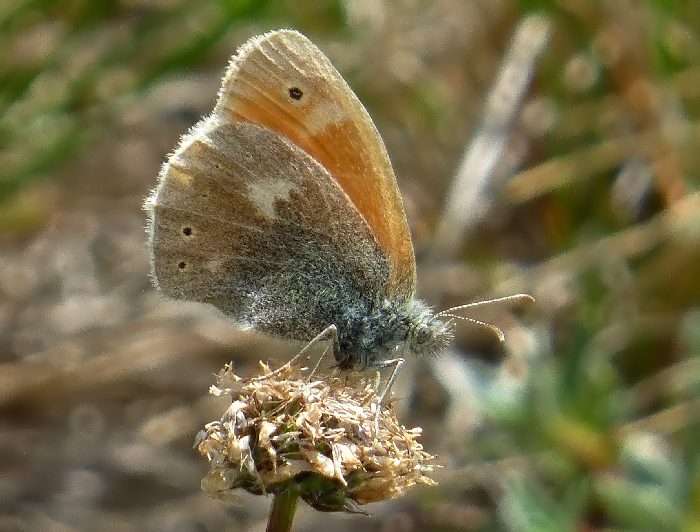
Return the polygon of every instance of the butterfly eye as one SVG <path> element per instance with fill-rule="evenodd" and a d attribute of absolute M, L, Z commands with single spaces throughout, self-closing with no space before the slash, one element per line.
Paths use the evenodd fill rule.
<path fill-rule="evenodd" d="M 424 343 L 428 340 L 430 336 L 430 332 L 427 326 L 422 325 L 417 327 L 414 335 L 416 343 L 420 344 Z"/>
<path fill-rule="evenodd" d="M 290 97 L 295 100 L 300 100 L 303 96 L 303 91 L 298 87 L 291 87 L 288 92 Z"/>

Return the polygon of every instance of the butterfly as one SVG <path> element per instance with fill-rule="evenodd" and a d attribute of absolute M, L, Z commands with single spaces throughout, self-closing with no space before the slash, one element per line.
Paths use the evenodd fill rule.
<path fill-rule="evenodd" d="M 213 112 L 190 129 L 162 167 L 157 187 L 145 203 L 149 219 L 147 229 L 153 281 L 168 297 L 212 304 L 244 328 L 295 341 L 331 340 L 336 361 L 340 367 L 373 368 L 409 354 L 432 355 L 446 348 L 452 337 L 451 325 L 415 297 L 416 271 L 413 246 L 399 190 L 384 143 L 363 105 L 325 55 L 300 32 L 282 29 L 253 38 L 243 45 L 229 63 Z"/>

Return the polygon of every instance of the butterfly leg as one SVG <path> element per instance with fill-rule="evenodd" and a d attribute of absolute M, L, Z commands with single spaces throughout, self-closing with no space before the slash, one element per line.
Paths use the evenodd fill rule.
<path fill-rule="evenodd" d="M 374 366 L 377 369 L 381 369 L 393 366 L 392 372 L 383 391 L 379 397 L 377 403 L 378 408 L 377 408 L 374 421 L 375 429 L 375 433 L 379 435 L 381 412 L 386 399 L 390 392 L 400 369 L 406 361 L 401 357 L 383 361 Z"/>
<path fill-rule="evenodd" d="M 384 390 L 379 398 L 379 405 L 384 405 L 386 397 L 388 396 L 401 368 L 405 364 L 405 359 L 401 357 L 384 361 L 382 361 L 376 368 L 381 369 L 393 366 L 392 372 L 388 380 Z"/>
<path fill-rule="evenodd" d="M 340 351 L 336 325 L 330 325 L 320 333 L 305 346 L 299 354 L 294 357 L 300 356 L 303 352 L 307 350 L 313 345 L 320 342 L 326 342 L 330 340 L 332 342 L 332 346 L 334 357 L 335 359 Z M 316 373 L 324 357 L 328 351 L 328 346 L 326 346 L 314 367 L 307 378 L 307 380 L 311 380 L 312 376 Z"/>
<path fill-rule="evenodd" d="M 321 342 L 331 340 L 333 345 L 334 354 L 339 352 L 339 343 L 337 333 L 337 329 L 335 325 L 330 325 L 310 341 L 293 357 L 286 363 L 270 373 L 255 378 L 254 381 L 263 380 L 279 374 L 304 357 L 306 357 L 311 348 Z M 320 358 L 319 361 L 311 373 L 312 376 L 320 364 Z M 322 360 L 327 348 L 321 356 Z"/>

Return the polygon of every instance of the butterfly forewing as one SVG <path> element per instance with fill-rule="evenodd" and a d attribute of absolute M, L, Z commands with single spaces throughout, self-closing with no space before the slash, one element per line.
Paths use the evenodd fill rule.
<path fill-rule="evenodd" d="M 415 267 L 413 249 L 402 202 L 390 162 L 383 143 L 367 112 L 349 87 L 322 52 L 304 36 L 292 30 L 282 30 L 263 35 L 248 42 L 232 60 L 224 80 L 214 114 L 232 122 L 244 121 L 258 124 L 282 135 L 323 165 L 349 198 L 366 222 L 389 264 L 389 279 L 379 294 L 394 300 L 409 300 L 415 291 Z"/>

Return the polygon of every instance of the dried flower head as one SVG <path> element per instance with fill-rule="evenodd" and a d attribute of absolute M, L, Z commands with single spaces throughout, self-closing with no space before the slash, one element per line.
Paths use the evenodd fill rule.
<path fill-rule="evenodd" d="M 399 424 L 392 405 L 379 405 L 377 391 L 380 376 L 360 372 L 332 370 L 322 375 L 308 372 L 297 363 L 290 363 L 273 372 L 262 363 L 263 376 L 245 379 L 235 375 L 230 364 L 222 370 L 210 392 L 215 395 L 231 395 L 232 401 L 221 420 L 210 423 L 198 434 L 196 448 L 210 463 L 210 470 L 202 482 L 202 489 L 210 496 L 225 501 L 231 498 L 235 489 L 242 488 L 254 494 L 280 493 L 294 483 L 301 497 L 316 510 L 356 512 L 359 505 L 398 497 L 415 484 L 436 484 L 425 475 L 433 470 L 430 464 L 434 457 L 424 451 L 417 439 L 421 432 L 421 428 L 407 429 Z"/>

